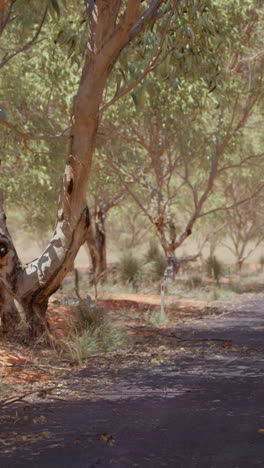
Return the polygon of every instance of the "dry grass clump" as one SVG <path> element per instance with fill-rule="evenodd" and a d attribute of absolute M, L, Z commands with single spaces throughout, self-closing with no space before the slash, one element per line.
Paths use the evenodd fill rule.
<path fill-rule="evenodd" d="M 89 298 L 84 300 L 80 300 L 78 306 L 77 304 L 74 308 L 75 319 L 72 333 L 64 343 L 67 352 L 73 360 L 83 360 L 94 354 L 101 352 L 109 352 L 122 346 L 125 341 L 124 336 L 118 328 L 113 326 L 112 322 L 105 312 L 99 307 Z"/>
<path fill-rule="evenodd" d="M 135 288 L 140 277 L 141 271 L 141 263 L 137 257 L 136 257 L 131 253 L 127 253 L 121 257 L 119 267 L 119 271 L 120 279 L 122 283 L 135 285 Z"/>
<path fill-rule="evenodd" d="M 224 273 L 224 265 L 218 260 L 216 256 L 209 256 L 206 261 L 205 263 L 206 269 L 206 271 L 209 277 L 214 279 L 215 280 L 217 284 L 219 284 L 220 278 Z"/>

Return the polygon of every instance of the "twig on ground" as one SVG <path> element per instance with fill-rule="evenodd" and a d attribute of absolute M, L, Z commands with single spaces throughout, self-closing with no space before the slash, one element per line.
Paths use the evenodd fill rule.
<path fill-rule="evenodd" d="M 41 394 L 41 393 L 45 394 L 50 392 L 53 390 L 57 389 L 61 389 L 64 387 L 58 386 L 53 386 L 55 387 L 41 388 L 37 390 L 26 393 L 23 394 L 18 397 L 10 397 L 6 399 L 0 401 L 0 407 L 2 407 L 2 408 L 21 401 L 25 399 L 27 397 L 34 394 Z"/>

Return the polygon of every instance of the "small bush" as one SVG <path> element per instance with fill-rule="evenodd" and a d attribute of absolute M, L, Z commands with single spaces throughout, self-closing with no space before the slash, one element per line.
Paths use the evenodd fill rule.
<path fill-rule="evenodd" d="M 82 360 L 90 356 L 99 352 L 107 352 L 115 349 L 121 346 L 124 342 L 124 337 L 121 333 L 120 330 L 114 327 L 106 313 L 90 300 L 81 300 L 79 304 L 74 309 L 76 316 L 74 331 L 70 339 L 65 343 L 69 353 L 74 360 Z"/>
<path fill-rule="evenodd" d="M 145 265 L 151 265 L 152 270 L 152 274 L 151 279 L 155 281 L 155 280 L 159 280 L 163 277 L 167 264 L 166 258 L 164 256 L 161 252 L 156 242 L 155 241 L 151 241 L 147 252 L 145 256 Z"/>
<path fill-rule="evenodd" d="M 201 288 L 203 285 L 203 281 L 201 276 L 193 274 L 193 275 L 190 276 L 187 281 L 187 287 L 191 288 L 189 289 Z"/>
<path fill-rule="evenodd" d="M 220 294 L 218 290 L 216 289 L 214 289 L 212 293 L 212 300 L 215 300 L 213 301 L 219 300 L 220 296 Z"/>
<path fill-rule="evenodd" d="M 224 267 L 222 263 L 218 260 L 216 256 L 210 256 L 206 261 L 206 269 L 208 276 L 212 278 L 217 282 L 219 282 L 220 277 L 223 275 L 224 271 Z"/>
<path fill-rule="evenodd" d="M 131 283 L 135 286 L 137 282 L 141 273 L 141 264 L 139 260 L 134 256 L 130 253 L 129 253 L 127 254 L 126 254 L 121 258 L 119 266 L 120 278 L 123 283 Z"/>
<path fill-rule="evenodd" d="M 166 313 L 164 314 L 166 315 L 162 316 L 161 311 L 154 311 L 148 321 L 151 326 L 155 327 L 159 327 L 167 325 L 169 321 L 168 317 Z"/>
<path fill-rule="evenodd" d="M 5 364 L 3 364 L 1 369 L 0 370 L 0 399 L 2 399 L 9 395 L 12 389 L 12 387 L 10 384 L 10 383 L 4 381 L 4 377 L 3 376 L 5 368 Z"/>
<path fill-rule="evenodd" d="M 159 248 L 156 242 L 152 240 L 153 241 L 150 241 L 148 249 L 145 255 L 145 263 L 155 261 L 160 257 L 161 253 Z"/>
<path fill-rule="evenodd" d="M 9 384 L 2 381 L 2 378 L 0 381 L 0 399 L 2 399 L 8 396 L 9 394 L 10 396 L 10 392 L 12 388 Z"/>

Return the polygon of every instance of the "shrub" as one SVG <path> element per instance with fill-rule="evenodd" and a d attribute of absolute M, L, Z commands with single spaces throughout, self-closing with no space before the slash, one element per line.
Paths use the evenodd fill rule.
<path fill-rule="evenodd" d="M 9 382 L 5 382 L 4 377 L 3 378 L 5 367 L 6 367 L 5 364 L 3 364 L 0 370 L 0 399 L 2 399 L 8 396 L 12 390 L 12 387 L 10 383 Z"/>
<path fill-rule="evenodd" d="M 167 325 L 169 321 L 167 314 L 163 315 L 162 316 L 161 311 L 157 311 L 153 312 L 148 321 L 150 325 L 150 326 L 157 327 L 157 328 L 160 327 Z"/>
<path fill-rule="evenodd" d="M 161 252 L 156 242 L 155 241 L 151 241 L 149 245 L 148 251 L 146 252 L 145 259 L 145 265 L 150 265 L 151 267 L 152 272 L 151 279 L 154 280 L 159 280 L 163 277 L 167 264 L 166 259 L 162 253 Z"/>
<path fill-rule="evenodd" d="M 148 263 L 156 260 L 161 254 L 160 250 L 157 244 L 157 242 L 152 240 L 153 241 L 150 241 L 148 249 L 145 255 L 145 263 Z"/>
<path fill-rule="evenodd" d="M 127 253 L 121 258 L 119 266 L 120 278 L 123 283 L 132 283 L 135 287 L 141 272 L 141 264 L 139 260 L 131 253 Z"/>
<path fill-rule="evenodd" d="M 199 288 L 203 286 L 203 281 L 201 276 L 196 274 L 194 274 L 190 276 L 187 281 L 187 286 L 191 289 Z"/>
<path fill-rule="evenodd" d="M 212 293 L 212 300 L 215 300 L 213 301 L 219 300 L 220 296 L 220 294 L 218 290 L 216 289 L 214 289 Z"/>
<path fill-rule="evenodd" d="M 0 399 L 2 399 L 10 395 L 12 388 L 10 384 L 3 381 L 1 377 L 0 382 Z"/>
<path fill-rule="evenodd" d="M 124 337 L 118 328 L 114 327 L 106 313 L 88 298 L 85 300 L 80 300 L 79 304 L 73 309 L 76 315 L 76 319 L 74 325 L 74 331 L 71 337 L 64 343 L 73 360 L 81 360 L 99 352 L 108 352 L 121 346 L 124 342 Z"/>

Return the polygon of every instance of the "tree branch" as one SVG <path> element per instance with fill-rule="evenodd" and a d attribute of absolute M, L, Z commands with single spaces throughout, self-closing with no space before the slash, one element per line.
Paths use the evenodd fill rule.
<path fill-rule="evenodd" d="M 131 85 L 124 89 L 107 103 L 100 109 L 98 115 L 101 115 L 105 111 L 112 105 L 121 98 L 128 93 L 138 85 L 145 77 L 148 73 L 154 70 L 156 63 L 162 52 L 163 45 L 166 38 L 166 34 L 171 22 L 174 13 L 179 0 L 175 0 L 171 11 L 168 17 L 158 48 L 156 54 L 152 58 L 146 68 Z"/>
<path fill-rule="evenodd" d="M 27 141 L 30 140 L 54 140 L 52 141 L 63 139 L 68 139 L 71 137 L 67 135 L 63 135 L 64 132 L 59 133 L 61 134 L 55 135 L 49 135 L 33 136 L 25 134 L 19 130 L 12 124 L 9 122 L 5 120 L 0 120 L 0 125 L 4 126 L 12 131 L 18 136 L 21 138 L 26 149 L 35 154 L 47 154 L 59 156 L 63 156 L 62 155 L 50 153 L 34 151 L 28 145 Z"/>
<path fill-rule="evenodd" d="M 20 48 L 18 49 L 14 52 L 4 57 L 0 63 L 0 68 L 1 68 L 8 62 L 17 55 L 22 52 L 24 52 L 30 48 L 31 46 L 35 45 L 37 39 L 41 31 L 41 30 L 46 18 L 48 8 L 47 3 L 41 20 L 36 32 L 31 40 L 30 40 Z"/>
<path fill-rule="evenodd" d="M 258 193 L 262 191 L 264 188 L 264 184 L 261 184 L 255 191 L 254 193 L 250 195 L 250 196 L 238 201 L 231 205 L 227 206 L 223 206 L 210 210 L 206 212 L 200 213 L 197 218 L 197 219 L 207 215 L 210 214 L 220 211 L 227 210 L 229 210 L 233 208 L 249 201 L 253 198 L 258 195 Z"/>
<path fill-rule="evenodd" d="M 13 4 L 15 3 L 15 0 L 10 0 L 9 7 L 8 6 L 8 11 L 5 18 L 4 17 L 4 12 L 6 5 L 4 5 L 1 7 L 0 22 L 0 36 L 1 36 L 3 32 L 9 21 L 12 11 Z"/>
<path fill-rule="evenodd" d="M 153 20 L 163 16 L 158 13 L 159 6 L 160 7 L 163 2 L 163 0 L 153 0 L 150 5 L 149 7 L 144 13 L 137 21 L 133 27 L 129 35 L 129 41 L 131 41 L 134 37 L 138 36 L 143 29 L 148 24 Z"/>

